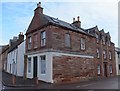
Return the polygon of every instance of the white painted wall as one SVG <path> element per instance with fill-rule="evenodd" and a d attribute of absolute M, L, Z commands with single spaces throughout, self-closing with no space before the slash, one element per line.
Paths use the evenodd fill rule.
<path fill-rule="evenodd" d="M 7 72 L 13 74 L 13 71 L 12 71 L 14 68 L 14 74 L 17 76 L 23 76 L 24 70 L 24 60 L 25 46 L 25 41 L 23 42 L 19 45 L 18 44 L 18 48 L 15 49 L 9 53 L 8 52 L 7 59 Z M 13 67 L 13 59 L 15 62 L 15 67 Z M 11 71 L 10 68 L 10 63 L 11 65 Z"/>
<path fill-rule="evenodd" d="M 14 50 L 9 53 L 8 52 L 7 61 L 7 72 L 12 74 L 13 72 L 12 73 L 13 67 L 13 60 L 14 60 L 16 64 L 17 60 L 17 54 L 16 56 L 17 52 L 17 49 L 14 49 Z M 16 70 L 14 70 L 14 72 L 18 71 Z M 10 69 L 10 65 L 11 63 L 11 67 Z M 16 67 L 14 68 L 16 69 Z"/>
<path fill-rule="evenodd" d="M 37 59 L 38 67 L 37 65 L 38 69 L 37 67 L 38 71 L 37 73 L 39 73 L 37 75 L 38 79 L 43 81 L 53 83 L 52 76 L 52 57 L 51 53 L 47 52 L 44 53 L 40 53 L 31 55 L 28 55 L 28 57 L 31 57 L 31 73 L 28 73 L 28 70 L 27 71 L 27 78 L 33 78 L 33 57 L 37 56 L 37 58 L 38 60 Z M 41 56 L 44 55 L 46 56 L 46 74 L 41 74 L 41 65 L 40 67 L 41 63 L 40 60 L 41 62 L 40 56 Z M 27 70 L 28 68 L 28 64 L 27 66 Z"/>
<path fill-rule="evenodd" d="M 116 60 L 116 75 L 118 75 L 118 57 L 117 52 L 115 52 Z"/>
<path fill-rule="evenodd" d="M 37 76 L 39 80 L 41 80 L 47 82 L 53 83 L 53 57 L 56 56 L 64 56 L 62 55 L 67 56 L 73 56 L 87 58 L 95 58 L 92 56 L 86 55 L 72 54 L 66 53 L 52 52 L 45 52 L 43 53 L 29 54 L 28 57 L 31 57 L 31 73 L 28 73 L 28 64 L 27 67 L 27 78 L 33 78 L 33 57 L 37 56 L 38 58 L 38 63 L 37 68 L 38 66 L 37 70 L 38 68 L 38 73 L 37 71 L 38 75 Z M 41 56 L 44 55 L 46 56 L 46 74 L 41 74 L 41 63 L 40 60 L 41 62 L 40 56 Z"/>
<path fill-rule="evenodd" d="M 119 59 L 118 56 L 117 52 L 120 51 L 120 49 L 119 51 L 116 47 L 115 51 L 116 49 L 115 53 L 116 59 L 116 75 L 120 75 L 119 65 L 120 63 L 120 53 L 119 55 Z"/>
<path fill-rule="evenodd" d="M 17 61 L 17 75 L 19 76 L 23 76 L 24 74 L 24 61 L 25 47 L 25 41 L 23 42 L 18 46 L 18 50 Z"/>

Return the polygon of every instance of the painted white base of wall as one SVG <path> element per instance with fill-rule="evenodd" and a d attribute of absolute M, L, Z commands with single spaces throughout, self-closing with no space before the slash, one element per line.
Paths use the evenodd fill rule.
<path fill-rule="evenodd" d="M 37 61 L 37 75 L 38 79 L 43 81 L 53 83 L 53 57 L 56 56 L 64 56 L 62 55 L 67 56 L 72 56 L 86 58 L 95 58 L 92 56 L 86 55 L 72 54 L 66 53 L 52 52 L 46 52 L 42 53 L 30 54 L 29 53 L 28 58 L 31 57 L 31 71 L 32 72 L 28 73 L 28 65 L 27 66 L 27 78 L 33 78 L 33 57 L 35 57 L 36 56 L 38 60 Z M 42 56 L 45 55 L 46 57 L 46 74 L 41 74 L 41 61 L 40 56 Z M 28 64 L 28 62 L 26 63 Z"/>
<path fill-rule="evenodd" d="M 8 53 L 7 58 L 7 72 L 13 74 L 17 76 L 23 76 L 24 70 L 24 61 L 25 47 L 25 41 L 23 42 L 19 45 L 18 46 L 17 48 Z M 15 66 L 13 66 L 13 62 L 15 62 Z"/>

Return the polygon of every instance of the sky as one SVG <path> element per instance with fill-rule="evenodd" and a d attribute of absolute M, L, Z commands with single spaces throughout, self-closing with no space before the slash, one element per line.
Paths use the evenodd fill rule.
<path fill-rule="evenodd" d="M 87 29 L 93 27 L 97 25 L 100 31 L 103 28 L 106 33 L 108 32 L 110 33 L 112 42 L 114 42 L 116 47 L 118 46 L 118 0 L 92 0 L 92 2 L 89 0 L 67 0 L 61 1 L 63 0 L 38 0 L 40 1 L 34 0 L 29 0 L 29 2 L 26 0 L 20 0 L 18 3 L 18 0 L 10 1 L 12 0 L 5 0 L 0 3 L 0 45 L 4 45 L 9 43 L 9 39 L 12 39 L 14 35 L 15 36 L 19 36 L 17 35 L 21 32 L 25 33 L 31 21 L 34 14 L 34 10 L 36 7 L 37 2 L 41 1 L 42 7 L 44 8 L 43 13 L 44 11 L 44 14 L 54 17 L 67 22 L 70 23 L 74 22 L 73 21 L 73 18 L 76 18 L 77 20 L 77 16 L 80 16 L 81 23 L 81 27 L 85 29 Z"/>

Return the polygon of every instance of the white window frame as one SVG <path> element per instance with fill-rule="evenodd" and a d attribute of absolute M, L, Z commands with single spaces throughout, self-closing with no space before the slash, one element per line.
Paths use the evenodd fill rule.
<path fill-rule="evenodd" d="M 66 47 L 70 47 L 70 35 L 71 34 L 67 33 L 65 35 L 65 45 Z"/>
<path fill-rule="evenodd" d="M 106 45 L 105 44 L 105 38 L 106 37 L 102 36 L 102 44 Z"/>
<path fill-rule="evenodd" d="M 112 59 L 112 53 L 113 52 L 109 51 L 109 59 Z"/>
<path fill-rule="evenodd" d="M 40 70 L 41 74 L 46 74 L 46 56 L 45 55 L 41 55 L 40 58 L 41 67 Z"/>
<path fill-rule="evenodd" d="M 30 35 L 28 38 L 28 49 L 31 49 L 32 45 L 32 37 Z"/>
<path fill-rule="evenodd" d="M 103 50 L 103 56 L 105 60 L 107 57 L 107 55 L 106 50 Z"/>
<path fill-rule="evenodd" d="M 111 41 L 109 37 L 108 44 L 109 47 L 111 45 Z"/>
<path fill-rule="evenodd" d="M 28 57 L 28 73 L 31 73 L 31 57 Z"/>
<path fill-rule="evenodd" d="M 97 50 L 97 58 L 100 58 L 100 51 L 98 47 Z"/>
<path fill-rule="evenodd" d="M 114 73 L 113 72 L 113 68 L 111 63 L 109 67 L 111 68 L 109 68 L 110 70 L 110 74 Z"/>
<path fill-rule="evenodd" d="M 46 44 L 46 31 L 42 31 L 41 34 L 41 46 L 45 46 Z"/>
<path fill-rule="evenodd" d="M 97 40 L 97 44 L 99 41 L 99 36 L 96 32 L 95 35 Z"/>
<path fill-rule="evenodd" d="M 85 50 L 86 47 L 85 38 L 81 38 L 81 50 Z"/>
<path fill-rule="evenodd" d="M 98 71 L 97 74 L 100 75 L 100 65 L 99 63 L 97 67 Z"/>

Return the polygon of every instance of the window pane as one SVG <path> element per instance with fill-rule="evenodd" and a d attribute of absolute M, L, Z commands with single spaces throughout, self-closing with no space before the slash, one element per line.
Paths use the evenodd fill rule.
<path fill-rule="evenodd" d="M 46 60 L 45 56 L 40 56 L 41 60 L 41 74 L 45 74 L 46 72 Z"/>
<path fill-rule="evenodd" d="M 37 35 L 38 34 L 34 35 L 34 48 L 37 48 Z"/>
<path fill-rule="evenodd" d="M 97 40 L 97 44 L 99 41 L 99 37 L 97 33 L 95 35 Z"/>
<path fill-rule="evenodd" d="M 70 34 L 66 34 L 65 37 L 65 45 L 66 47 L 70 47 Z"/>
<path fill-rule="evenodd" d="M 46 32 L 44 31 L 45 32 L 41 32 L 41 46 L 45 46 L 46 44 Z"/>
<path fill-rule="evenodd" d="M 112 73 L 112 65 L 110 65 L 110 73 Z"/>
<path fill-rule="evenodd" d="M 28 58 L 28 73 L 32 72 L 31 71 L 31 58 L 32 57 Z"/>
<path fill-rule="evenodd" d="M 100 53 L 98 48 L 97 51 L 97 58 L 100 58 Z"/>
<path fill-rule="evenodd" d="M 98 63 L 98 74 L 100 74 L 100 65 Z"/>
<path fill-rule="evenodd" d="M 85 50 L 85 39 L 83 38 L 81 38 L 81 50 Z"/>
<path fill-rule="evenodd" d="M 112 54 L 113 53 L 109 52 L 109 59 L 112 59 Z"/>
<path fill-rule="evenodd" d="M 119 65 L 119 71 L 120 69 L 120 63 Z"/>
<path fill-rule="evenodd" d="M 32 41 L 31 42 L 31 37 L 28 37 L 28 49 L 31 49 L 31 45 Z"/>
<path fill-rule="evenodd" d="M 103 52 L 104 59 L 106 59 L 107 58 L 106 51 L 105 49 Z"/>

